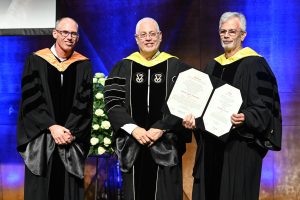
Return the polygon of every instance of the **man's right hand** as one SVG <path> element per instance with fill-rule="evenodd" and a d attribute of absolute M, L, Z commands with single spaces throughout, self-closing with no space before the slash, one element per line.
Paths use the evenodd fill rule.
<path fill-rule="evenodd" d="M 49 129 L 54 140 L 56 144 L 60 145 L 64 145 L 69 144 L 74 140 L 74 136 L 72 136 L 71 132 L 69 130 L 62 126 L 58 125 L 53 125 L 49 127 Z"/>
<path fill-rule="evenodd" d="M 196 127 L 195 117 L 191 114 L 186 115 L 183 119 L 182 124 L 185 128 L 190 129 L 195 129 Z"/>
<path fill-rule="evenodd" d="M 147 136 L 147 132 L 144 128 L 138 127 L 137 127 L 133 130 L 132 135 L 139 143 L 143 145 L 147 145 L 151 143 L 151 139 Z"/>

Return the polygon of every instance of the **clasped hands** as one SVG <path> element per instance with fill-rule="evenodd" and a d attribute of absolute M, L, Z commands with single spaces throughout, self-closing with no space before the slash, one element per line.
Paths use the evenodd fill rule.
<path fill-rule="evenodd" d="M 195 117 L 191 114 L 186 115 L 183 119 L 182 124 L 185 128 L 190 129 L 195 129 L 196 127 Z M 232 114 L 231 118 L 231 122 L 233 126 L 233 128 L 237 128 L 235 127 L 242 125 L 243 122 L 244 124 L 245 119 L 245 115 L 243 113 L 240 113 L 236 114 Z"/>
<path fill-rule="evenodd" d="M 149 147 L 151 146 L 163 135 L 164 131 L 159 129 L 154 128 L 150 128 L 147 132 L 144 128 L 138 127 L 133 130 L 132 135 L 139 143 L 143 145 L 147 145 Z"/>
<path fill-rule="evenodd" d="M 73 136 L 69 129 L 66 128 L 62 126 L 58 125 L 53 125 L 49 127 L 49 129 L 54 140 L 56 144 L 61 145 L 66 145 L 71 143 L 75 140 L 75 136 Z"/>

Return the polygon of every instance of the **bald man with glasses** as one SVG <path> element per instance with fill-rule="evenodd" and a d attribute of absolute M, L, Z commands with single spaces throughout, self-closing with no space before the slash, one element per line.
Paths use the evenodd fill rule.
<path fill-rule="evenodd" d="M 143 18 L 136 25 L 135 39 L 139 49 L 139 51 L 132 54 L 117 63 L 110 73 L 105 84 L 105 99 L 108 116 L 113 128 L 113 134 L 115 146 L 115 151 L 119 158 L 123 181 L 123 190 L 125 200 L 162 200 L 170 199 L 175 200 L 182 200 L 183 193 L 182 184 L 182 171 L 181 158 L 185 150 L 185 143 L 189 140 L 190 132 L 183 127 L 180 119 L 173 118 L 164 111 L 164 106 L 179 73 L 190 67 L 177 58 L 167 53 L 159 51 L 159 47 L 162 40 L 162 34 L 156 21 L 151 18 Z"/>
<path fill-rule="evenodd" d="M 46 48 L 33 53 L 28 57 L 24 67 L 22 79 L 22 96 L 19 113 L 17 133 L 17 148 L 25 163 L 25 171 L 24 200 L 84 200 L 83 172 L 85 159 L 89 150 L 89 144 L 92 115 L 92 67 L 89 59 L 74 50 L 79 38 L 77 22 L 70 18 L 66 17 L 58 20 L 52 34 L 55 40 L 55 44 L 50 48 Z"/>

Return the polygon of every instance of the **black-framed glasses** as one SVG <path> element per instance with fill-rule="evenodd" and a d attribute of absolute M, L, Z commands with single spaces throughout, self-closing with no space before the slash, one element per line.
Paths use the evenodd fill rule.
<path fill-rule="evenodd" d="M 64 38 L 67 37 L 69 36 L 67 35 L 71 35 L 72 38 L 76 38 L 80 35 L 79 34 L 78 32 L 71 32 L 64 30 L 57 30 L 56 28 L 56 31 L 60 33 Z"/>
<path fill-rule="evenodd" d="M 139 34 L 137 34 L 135 35 L 141 39 L 145 39 L 148 35 L 150 38 L 154 38 L 162 32 L 153 32 L 145 33 L 147 32 L 143 32 Z"/>
<path fill-rule="evenodd" d="M 220 29 L 219 32 L 220 35 L 222 36 L 226 35 L 227 32 L 229 36 L 235 36 L 239 33 L 237 32 L 241 32 L 241 33 L 245 31 L 241 31 L 234 29 L 227 29 L 229 30 L 224 29 Z"/>

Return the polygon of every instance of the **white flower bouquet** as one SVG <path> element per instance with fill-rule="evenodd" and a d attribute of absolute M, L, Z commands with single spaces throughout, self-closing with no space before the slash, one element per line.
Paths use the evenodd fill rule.
<path fill-rule="evenodd" d="M 103 91 L 106 78 L 104 74 L 102 73 L 95 73 L 93 80 L 93 90 L 94 94 L 93 111 L 92 127 L 91 134 L 91 139 L 90 141 L 91 145 L 89 154 L 92 155 L 100 155 L 105 153 L 112 154 L 114 151 L 112 147 L 111 148 L 112 138 L 112 131 L 110 123 L 106 114 L 104 110 L 104 98 Z"/>

